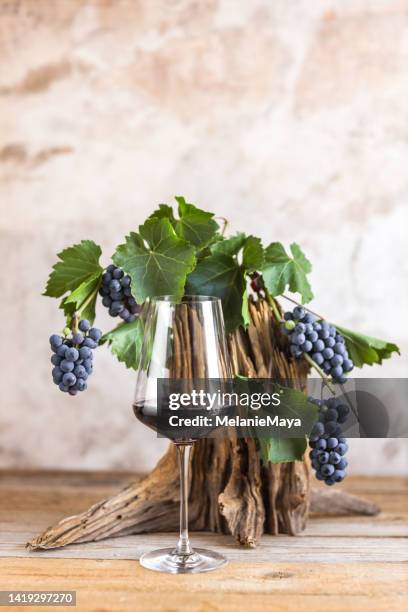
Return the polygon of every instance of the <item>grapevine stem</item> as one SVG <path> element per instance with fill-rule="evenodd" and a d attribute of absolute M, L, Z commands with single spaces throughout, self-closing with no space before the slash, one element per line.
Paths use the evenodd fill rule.
<path fill-rule="evenodd" d="M 343 395 L 346 399 L 347 403 L 348 403 L 350 408 L 357 420 L 358 423 L 359 421 L 359 419 L 358 414 L 355 409 L 345 389 L 343 384 L 340 384 L 340 385 Z"/>
<path fill-rule="evenodd" d="M 275 301 L 271 295 L 270 296 L 269 292 L 265 291 L 267 299 L 268 302 L 272 310 L 275 317 L 278 322 L 282 322 L 283 320 L 281 315 L 278 309 Z"/>
<path fill-rule="evenodd" d="M 99 289 L 99 284 L 95 288 L 81 305 L 79 309 L 74 312 L 72 323 L 72 330 L 75 334 L 78 330 L 78 326 L 80 318 L 82 313 L 89 304 L 95 297 Z"/>
<path fill-rule="evenodd" d="M 318 373 L 332 394 L 335 395 L 336 392 L 331 383 L 329 378 L 312 358 L 307 353 L 303 353 L 303 356 L 310 366 L 314 368 Z"/>
<path fill-rule="evenodd" d="M 226 230 L 228 225 L 228 220 L 224 217 L 216 217 L 216 219 L 218 219 L 222 221 L 223 222 L 223 226 L 221 231 L 221 235 L 224 236 Z"/>

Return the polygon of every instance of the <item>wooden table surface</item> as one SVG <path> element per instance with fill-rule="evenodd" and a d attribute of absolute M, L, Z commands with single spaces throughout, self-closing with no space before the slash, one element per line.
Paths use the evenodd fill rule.
<path fill-rule="evenodd" d="M 402 478 L 349 478 L 341 485 L 344 489 L 376 502 L 383 510 L 378 517 L 311 517 L 306 531 L 296 538 L 264 536 L 258 548 L 254 550 L 239 549 L 230 537 L 205 533 L 192 533 L 193 544 L 214 548 L 228 556 L 229 564 L 218 571 L 193 576 L 160 574 L 140 568 L 137 560 L 141 553 L 159 546 L 173 545 L 176 534 L 144 534 L 73 546 L 65 549 L 35 553 L 26 552 L 24 545 L 26 541 L 63 516 L 81 511 L 102 498 L 110 495 L 136 476 L 124 473 L 50 472 L 26 472 L 4 471 L 0 474 L 0 590 L 75 590 L 77 594 L 77 609 L 82 611 L 109 612 L 118 610 L 175 612 L 262 611 L 270 610 L 317 611 L 408 610 L 408 481 Z"/>

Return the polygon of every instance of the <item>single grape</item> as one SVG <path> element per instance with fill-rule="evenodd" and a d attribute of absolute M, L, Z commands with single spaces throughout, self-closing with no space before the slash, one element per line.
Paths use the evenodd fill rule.
<path fill-rule="evenodd" d="M 86 337 L 83 343 L 83 345 L 86 349 L 87 348 L 93 349 L 97 347 L 97 342 L 95 342 L 92 338 L 88 337 Z"/>
<path fill-rule="evenodd" d="M 310 313 L 305 313 L 305 314 L 303 317 L 303 322 L 306 324 L 311 324 L 315 323 L 316 319 L 314 315 Z"/>
<path fill-rule="evenodd" d="M 341 365 L 338 365 L 332 369 L 331 374 L 334 379 L 339 379 L 343 374 L 343 369 Z"/>
<path fill-rule="evenodd" d="M 313 360 L 317 365 L 321 365 L 324 361 L 324 358 L 320 352 L 316 352 L 311 355 L 311 356 Z"/>
<path fill-rule="evenodd" d="M 298 306 L 296 307 L 295 307 L 293 311 L 293 315 L 295 319 L 300 320 L 304 318 L 306 314 L 305 308 Z"/>
<path fill-rule="evenodd" d="M 119 316 L 125 321 L 127 321 L 130 315 L 130 312 L 125 308 L 120 312 Z"/>
<path fill-rule="evenodd" d="M 324 464 L 328 462 L 329 460 L 329 453 L 325 451 L 321 451 L 318 455 L 318 461 L 322 464 Z"/>
<path fill-rule="evenodd" d="M 333 475 L 335 471 L 335 469 L 333 465 L 326 463 L 323 466 L 322 464 L 321 470 L 320 470 L 323 476 L 324 475 L 326 477 Z"/>
<path fill-rule="evenodd" d="M 316 450 L 326 450 L 327 446 L 327 443 L 326 439 L 322 438 L 321 438 L 316 442 L 315 446 Z"/>
<path fill-rule="evenodd" d="M 74 344 L 79 345 L 83 342 L 84 338 L 84 336 L 79 332 L 77 332 L 72 335 L 72 340 Z"/>
<path fill-rule="evenodd" d="M 345 404 L 340 404 L 337 409 L 338 411 L 339 417 L 339 421 L 340 419 L 341 418 L 348 417 L 350 411 L 349 407 Z"/>
<path fill-rule="evenodd" d="M 333 367 L 340 366 L 343 364 L 343 358 L 340 354 L 335 354 L 331 360 L 331 363 Z M 335 346 L 334 349 L 335 351 Z M 336 353 L 336 351 L 334 352 Z"/>
<path fill-rule="evenodd" d="M 61 382 L 64 374 L 61 369 L 57 366 L 52 369 L 52 376 L 55 383 L 57 384 Z"/>
<path fill-rule="evenodd" d="M 64 342 L 60 347 L 59 346 L 56 352 L 56 355 L 62 358 L 66 357 L 65 356 L 65 353 L 67 346 Z"/>
<path fill-rule="evenodd" d="M 62 379 L 62 381 L 64 385 L 69 387 L 75 384 L 77 379 L 76 380 L 76 376 L 71 372 L 67 372 L 69 373 L 65 373 Z"/>
<path fill-rule="evenodd" d="M 354 366 L 353 362 L 350 360 L 351 359 L 345 358 L 343 362 L 343 368 L 344 372 L 348 372 L 352 370 Z"/>
<path fill-rule="evenodd" d="M 60 336 L 56 334 L 54 334 L 50 336 L 49 341 L 52 348 L 53 349 L 57 349 L 61 346 L 63 342 L 63 338 Z"/>
<path fill-rule="evenodd" d="M 344 344 L 340 342 L 336 341 L 334 345 L 334 352 L 341 356 L 345 355 L 346 351 L 346 348 Z"/>
<path fill-rule="evenodd" d="M 324 358 L 328 360 L 330 360 L 334 355 L 334 353 L 332 349 L 330 348 L 325 348 L 322 352 Z"/>
<path fill-rule="evenodd" d="M 337 408 L 329 408 L 325 414 L 325 420 L 328 421 L 337 421 L 338 417 L 338 413 L 336 409 Z"/>
<path fill-rule="evenodd" d="M 79 351 L 75 348 L 71 347 L 73 348 L 67 348 L 65 352 L 65 359 L 68 361 L 76 361 L 79 357 Z"/>
<path fill-rule="evenodd" d="M 121 291 L 111 291 L 109 295 L 110 295 L 112 302 L 122 302 L 124 299 L 124 293 Z"/>
<path fill-rule="evenodd" d="M 120 301 L 113 301 L 111 307 L 111 309 L 119 314 L 125 307 Z"/>
<path fill-rule="evenodd" d="M 98 342 L 102 336 L 102 332 L 100 329 L 96 328 L 91 328 L 88 333 L 89 337 L 95 341 L 96 342 Z"/>
<path fill-rule="evenodd" d="M 331 365 L 329 361 L 324 361 L 321 367 L 322 367 L 323 371 L 328 374 L 331 370 Z"/>
<path fill-rule="evenodd" d="M 78 391 L 83 391 L 87 388 L 87 384 L 85 380 L 81 378 L 78 378 L 76 382 L 76 387 Z"/>
<path fill-rule="evenodd" d="M 87 377 L 87 373 L 85 367 L 82 365 L 77 365 L 74 369 L 73 371 L 74 375 L 78 378 L 85 378 Z"/>
<path fill-rule="evenodd" d="M 318 332 L 319 338 L 323 339 L 321 340 L 327 340 L 325 339 L 329 338 L 329 333 L 328 329 L 325 329 L 321 328 Z"/>
<path fill-rule="evenodd" d="M 84 319 L 80 321 L 78 326 L 81 332 L 87 332 L 90 328 L 90 324 L 88 320 Z"/>
<path fill-rule="evenodd" d="M 311 434 L 313 435 L 322 436 L 324 433 L 324 427 L 323 423 L 319 422 L 316 422 L 313 427 L 312 430 Z"/>
<path fill-rule="evenodd" d="M 113 272 L 112 275 L 114 279 L 120 279 L 124 276 L 124 272 L 120 268 L 116 268 Z"/>
<path fill-rule="evenodd" d="M 337 422 L 333 420 L 331 421 L 326 421 L 325 424 L 325 433 L 329 435 L 334 435 L 338 428 Z"/>
<path fill-rule="evenodd" d="M 56 366 L 60 365 L 61 361 L 62 361 L 62 357 L 58 356 L 57 354 L 53 354 L 51 357 L 51 363 Z"/>
<path fill-rule="evenodd" d="M 114 279 L 109 283 L 109 287 L 111 291 L 116 292 L 120 292 L 121 290 L 121 285 L 119 280 L 115 279 Z"/>
<path fill-rule="evenodd" d="M 92 352 L 90 348 L 87 346 L 81 346 L 81 348 L 79 350 L 79 357 L 84 360 L 85 360 L 91 357 L 92 356 Z"/>
<path fill-rule="evenodd" d="M 63 384 L 63 382 L 60 382 L 59 385 L 59 389 L 63 392 L 68 392 L 69 388 L 68 386 Z"/>
<path fill-rule="evenodd" d="M 71 372 L 74 368 L 75 366 L 73 361 L 70 361 L 66 359 L 63 359 L 60 364 L 60 369 L 64 372 Z"/>
<path fill-rule="evenodd" d="M 292 338 L 292 342 L 295 344 L 300 346 L 300 345 L 304 344 L 304 343 L 306 339 L 304 334 L 300 333 L 301 334 L 293 334 Z"/>
<path fill-rule="evenodd" d="M 341 443 L 339 444 L 338 444 L 336 448 L 336 452 L 342 456 L 347 452 L 348 448 L 347 444 Z"/>
<path fill-rule="evenodd" d="M 291 345 L 290 346 L 290 351 L 293 356 L 297 358 L 301 356 L 302 355 L 302 351 L 301 350 L 297 345 L 293 344 Z"/>
<path fill-rule="evenodd" d="M 92 360 L 93 359 L 85 359 L 83 363 L 83 366 L 88 374 L 92 372 L 93 365 Z"/>
<path fill-rule="evenodd" d="M 326 440 L 326 444 L 328 449 L 333 449 L 337 447 L 338 445 L 338 439 L 333 437 L 328 437 Z"/>
<path fill-rule="evenodd" d="M 321 352 L 325 349 L 325 345 L 323 341 L 324 340 L 319 339 L 315 341 L 313 345 L 313 348 L 315 352 Z"/>
<path fill-rule="evenodd" d="M 325 339 L 325 346 L 329 348 L 333 348 L 335 345 L 335 340 L 330 335 L 329 337 Z"/>
<path fill-rule="evenodd" d="M 336 465 L 341 461 L 341 457 L 337 452 L 333 451 L 329 453 L 329 460 L 331 464 Z"/>

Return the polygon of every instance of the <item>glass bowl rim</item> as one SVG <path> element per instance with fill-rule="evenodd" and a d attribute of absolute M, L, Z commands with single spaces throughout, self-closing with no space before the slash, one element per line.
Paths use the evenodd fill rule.
<path fill-rule="evenodd" d="M 166 294 L 164 295 L 153 296 L 146 299 L 147 302 L 158 302 L 181 303 L 191 303 L 198 302 L 196 303 L 209 302 L 221 302 L 220 298 L 216 296 L 204 295 L 199 294 L 193 295 L 188 294 L 184 295 L 180 298 L 174 295 L 170 294 Z"/>

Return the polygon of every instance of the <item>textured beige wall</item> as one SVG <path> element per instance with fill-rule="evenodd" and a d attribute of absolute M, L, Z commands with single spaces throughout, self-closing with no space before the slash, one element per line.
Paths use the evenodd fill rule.
<path fill-rule="evenodd" d="M 157 203 L 178 194 L 231 219 L 231 230 L 243 229 L 261 235 L 265 240 L 298 241 L 314 263 L 312 282 L 316 294 L 315 309 L 342 324 L 399 342 L 405 355 L 408 348 L 408 326 L 394 322 L 395 316 L 407 317 L 408 78 L 408 2 L 395 0 L 274 0 L 24 0 L 4 0 L 0 6 L 0 172 L 2 291 L 2 382 L 0 432 L 0 465 L 87 468 L 147 468 L 158 457 L 165 443 L 136 423 L 130 409 L 135 378 L 104 349 L 99 349 L 89 390 L 79 398 L 66 398 L 50 382 L 48 336 L 63 324 L 54 301 L 40 296 L 55 253 L 70 243 L 89 237 L 103 245 L 106 260 L 125 233 L 139 224 Z M 353 441 L 351 457 L 354 472 L 404 472 L 408 465 L 407 443 L 388 440 L 366 459 L 374 441 Z M 406 356 L 389 361 L 381 371 L 382 376 L 407 376 Z M 110 322 L 101 309 L 99 322 L 106 329 Z M 379 369 L 369 369 L 368 375 L 379 375 Z"/>

